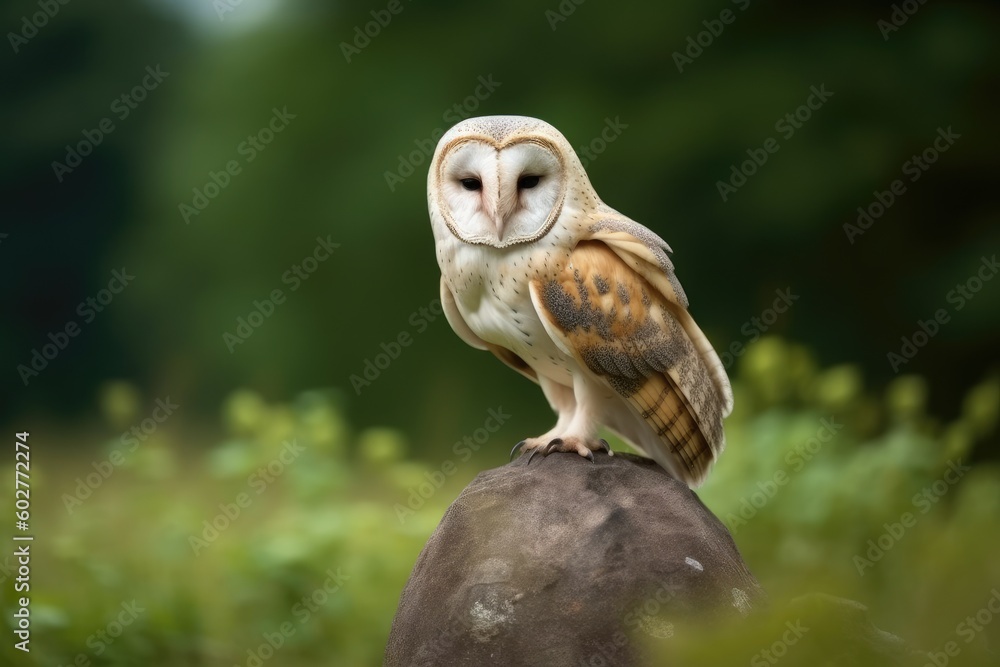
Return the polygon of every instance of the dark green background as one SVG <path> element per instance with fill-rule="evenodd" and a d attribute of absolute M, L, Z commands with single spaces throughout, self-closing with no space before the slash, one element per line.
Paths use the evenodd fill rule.
<path fill-rule="evenodd" d="M 885 355 L 946 301 L 945 294 L 997 249 L 1000 239 L 991 194 L 997 150 L 995 8 L 970 3 L 926 5 L 886 42 L 875 22 L 890 16 L 888 7 L 804 8 L 791 3 L 673 3 L 668 7 L 588 1 L 552 30 L 543 4 L 410 3 L 348 64 L 339 46 L 382 5 L 343 7 L 301 2 L 264 10 L 245 3 L 219 19 L 209 5 L 183 12 L 184 3 L 69 4 L 27 44 L 4 58 L 4 258 L 9 303 L 2 347 L 8 353 L 6 416 L 36 413 L 54 419 L 87 415 L 100 382 L 121 376 L 182 401 L 191 413 L 210 410 L 233 385 L 251 386 L 276 399 L 308 386 L 342 385 L 407 325 L 408 315 L 437 297 L 437 274 L 425 202 L 425 164 L 391 192 L 383 175 L 446 123 L 442 115 L 474 93 L 481 75 L 502 84 L 473 114 L 515 113 L 546 118 L 579 147 L 598 137 L 609 117 L 629 126 L 588 168 L 600 196 L 667 239 L 696 317 L 717 347 L 745 339 L 740 327 L 772 302 L 774 289 L 788 287 L 802 299 L 772 330 L 810 345 L 824 363 L 860 362 L 876 386 L 893 375 Z M 464 348 L 440 320 L 361 397 L 350 396 L 350 413 L 363 423 L 388 423 L 435 438 L 442 408 L 458 423 L 484 401 L 516 402 L 539 429 L 548 411 L 536 393 L 491 359 Z M 946 413 L 956 410 L 957 395 L 997 359 L 994 345 L 1000 310 L 991 284 L 906 369 L 934 377 L 933 403 Z M 105 286 L 112 269 L 124 265 L 137 276 L 134 283 L 25 389 L 15 369 L 75 314 L 76 304 Z M 220 337 L 261 298 L 326 234 L 343 247 L 232 356 Z M 852 246 L 842 227 L 898 177 L 904 162 L 931 145 L 938 128 L 950 125 L 962 138 Z M 241 142 L 265 126 L 276 106 L 298 117 L 188 226 L 177 209 L 234 157 Z M 115 120 L 116 130 L 59 184 L 50 165 L 105 116 Z M 771 135 L 782 148 L 725 204 L 715 185 Z M 146 66 L 158 64 L 171 75 L 123 122 L 108 109 L 115 98 L 141 81 Z M 671 56 L 728 7 L 737 19 L 681 74 Z M 807 100 L 810 86 L 823 84 L 835 94 L 791 139 L 781 139 L 773 124 Z M 33 4 L 9 3 L 4 24 L 15 27 Z"/>
<path fill-rule="evenodd" d="M 387 461 L 404 456 L 429 461 L 432 470 L 498 406 L 513 416 L 456 479 L 503 462 L 513 442 L 548 429 L 552 416 L 539 390 L 492 358 L 461 343 L 441 317 L 422 326 L 410 318 L 438 298 L 438 274 L 426 208 L 426 160 L 391 190 L 385 175 L 448 127 L 484 76 L 500 85 L 465 115 L 516 114 L 543 117 L 579 148 L 599 137 L 609 119 L 628 125 L 587 167 L 601 198 L 666 238 L 695 317 L 717 349 L 753 342 L 748 327 L 786 287 L 800 299 L 766 331 L 781 337 L 730 367 L 745 420 L 762 416 L 754 437 L 782 431 L 782 419 L 839 401 L 855 410 L 858 441 L 878 441 L 916 413 L 930 452 L 976 404 L 994 420 L 1000 280 L 991 281 L 959 312 L 946 296 L 1000 249 L 996 191 L 999 13 L 994 3 L 925 3 L 886 39 L 878 24 L 894 12 L 889 4 L 806 5 L 791 2 L 547 3 L 401 2 L 402 11 L 347 63 L 343 45 L 386 3 L 242 2 L 220 18 L 210 2 L 75 2 L 67 4 L 15 53 L 7 36 L 2 46 L 0 270 L 4 284 L 0 420 L 6 431 L 32 430 L 40 469 L 69 485 L 119 433 L 148 416 L 156 398 L 168 397 L 183 407 L 163 429 L 176 462 L 165 494 L 208 493 L 205 509 L 215 506 L 203 453 L 242 428 L 234 415 L 322 396 L 346 424 L 341 451 L 347 477 L 386 479 L 366 466 L 365 434 L 389 438 Z M 388 581 L 364 662 L 376 653 L 403 576 L 434 522 L 434 516 L 409 538 Z M 901 372 L 922 377 L 898 379 L 886 357 L 941 307 L 952 317 Z M 222 336 L 276 287 L 288 300 L 231 354 Z M 16 369 L 72 319 L 82 332 L 25 387 Z M 906 192 L 852 245 L 843 229 L 898 177 L 906 181 Z M 781 148 L 724 203 L 716 185 L 771 136 Z M 235 158 L 243 169 L 188 225 L 177 208 Z M 107 116 L 116 128 L 60 183 L 51 166 Z M 75 310 L 124 266 L 136 279 L 87 325 Z M 357 393 L 349 380 L 404 331 L 414 340 L 371 385 Z M 961 136 L 918 181 L 910 183 L 902 166 L 949 127 Z M 341 245 L 294 293 L 280 277 L 313 250 L 319 235 Z M 834 93 L 790 139 L 781 136 L 774 123 L 807 101 L 812 85 Z M 275 107 L 296 116 L 249 164 L 237 147 L 267 124 Z M 148 65 L 170 73 L 124 120 L 110 106 L 141 80 Z M 680 73 L 674 57 L 727 8 L 736 18 Z M 963 434 L 967 457 L 986 464 L 997 458 L 997 435 L 992 426 Z M 362 501 L 379 504 L 388 520 L 409 484 L 374 501 L 362 487 L 343 496 L 345 514 Z M 0 10 L 0 30 L 16 33 L 39 6 L 19 0 Z M 56 484 L 45 491 L 54 513 L 67 520 Z M 149 488 L 117 487 L 125 505 Z M 888 502 L 872 501 L 872 526 L 878 527 Z M 755 570 L 773 559 L 761 537 Z M 96 516 L 94 530 L 121 530 Z M 434 498 L 441 510 L 458 489 Z"/>

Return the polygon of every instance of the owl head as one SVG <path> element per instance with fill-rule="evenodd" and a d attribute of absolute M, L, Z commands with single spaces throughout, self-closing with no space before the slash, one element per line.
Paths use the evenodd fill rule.
<path fill-rule="evenodd" d="M 453 127 L 439 140 L 428 176 L 428 197 L 431 221 L 437 233 L 452 235 L 467 243 L 501 248 L 537 240 L 549 232 L 561 214 L 568 199 L 580 205 L 599 203 L 582 165 L 571 145 L 557 129 L 542 120 L 520 116 L 489 116 L 466 119 Z"/>

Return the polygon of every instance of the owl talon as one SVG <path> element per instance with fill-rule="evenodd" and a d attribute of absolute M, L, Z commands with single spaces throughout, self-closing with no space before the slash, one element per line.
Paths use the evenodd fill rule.
<path fill-rule="evenodd" d="M 540 454 L 541 458 L 545 458 L 554 453 L 574 453 L 596 464 L 595 453 L 599 451 L 612 455 L 609 445 L 606 440 L 595 440 L 584 437 L 570 435 L 546 440 L 548 436 L 527 439 L 515 446 L 515 452 L 518 446 L 522 446 L 522 452 L 527 455 L 526 465 L 530 463 L 536 454 Z"/>
<path fill-rule="evenodd" d="M 524 446 L 526 441 L 522 440 L 515 445 L 510 452 L 509 461 L 512 461 L 516 452 Z"/>
<path fill-rule="evenodd" d="M 544 457 L 547 456 L 551 453 L 558 447 L 564 444 L 564 441 L 560 438 L 555 438 L 549 442 L 542 453 Z"/>

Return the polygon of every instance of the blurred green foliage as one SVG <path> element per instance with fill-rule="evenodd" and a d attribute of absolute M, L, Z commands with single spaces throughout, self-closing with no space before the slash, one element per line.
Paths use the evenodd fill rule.
<path fill-rule="evenodd" d="M 39 586 L 32 605 L 36 664 L 68 664 L 81 652 L 95 665 L 246 665 L 280 644 L 268 665 L 379 665 L 397 599 L 420 550 L 448 505 L 479 470 L 502 461 L 509 443 L 493 441 L 439 484 L 440 460 L 413 458 L 407 437 L 392 428 L 351 429 L 336 391 L 306 391 L 289 403 L 270 403 L 253 391 L 240 390 L 227 397 L 221 412 L 223 437 L 183 434 L 169 422 L 155 431 L 103 480 L 80 502 L 67 501 L 112 452 L 123 448 L 120 437 L 106 441 L 94 463 L 53 466 L 39 445 L 33 493 L 46 501 L 35 509 L 38 532 L 34 569 Z M 1000 466 L 979 465 L 955 478 L 952 463 L 963 467 L 976 440 L 995 432 L 1000 414 L 1000 377 L 988 378 L 968 392 L 960 418 L 946 423 L 925 412 L 927 385 L 919 376 L 902 377 L 879 394 L 865 391 L 857 368 L 818 368 L 804 348 L 768 337 L 749 348 L 734 382 L 738 407 L 727 424 L 728 449 L 699 495 L 729 525 L 748 564 L 774 601 L 774 611 L 744 628 L 728 628 L 729 644 L 710 641 L 717 628 L 688 629 L 667 646 L 671 652 L 700 656 L 698 664 L 722 664 L 770 645 L 767 632 L 783 626 L 786 600 L 806 593 L 826 593 L 867 603 L 876 626 L 904 637 L 913 647 L 934 650 L 953 638 L 955 626 L 986 605 L 1000 581 L 1000 531 Z M 106 428 L 113 432 L 141 417 L 130 385 L 113 384 L 101 395 Z M 113 622 L 122 604 L 134 600 L 145 611 L 111 644 L 94 634 Z M 985 646 L 1000 637 L 1000 619 L 963 646 L 963 664 L 984 664 Z M 4 587 L 5 604 L 12 605 L 11 588 Z M 5 498 L 13 475 L 3 475 Z"/>

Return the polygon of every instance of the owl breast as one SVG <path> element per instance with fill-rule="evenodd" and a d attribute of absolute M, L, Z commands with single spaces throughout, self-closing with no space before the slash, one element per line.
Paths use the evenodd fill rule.
<path fill-rule="evenodd" d="M 559 263 L 552 260 L 555 249 L 528 245 L 497 249 L 491 247 L 458 243 L 441 254 L 442 271 L 456 299 L 457 305 L 469 327 L 483 340 L 514 352 L 538 373 L 563 384 L 572 385 L 572 375 L 577 363 L 558 348 L 546 331 L 531 301 L 529 282 L 552 271 Z"/>

